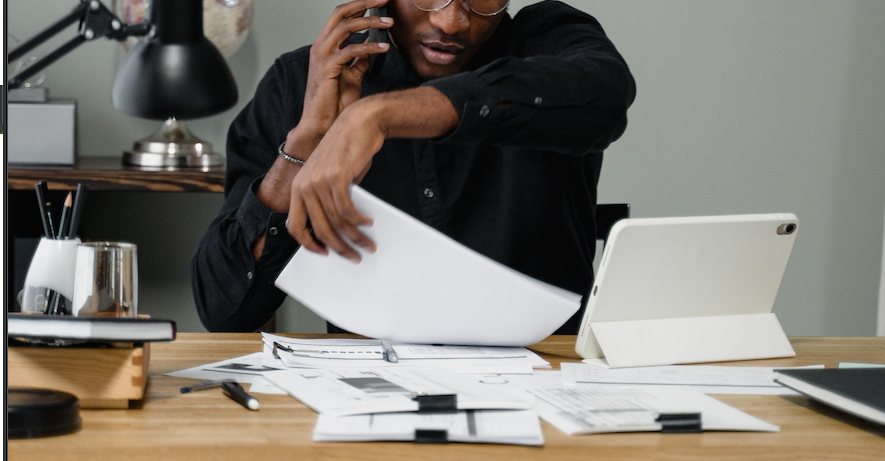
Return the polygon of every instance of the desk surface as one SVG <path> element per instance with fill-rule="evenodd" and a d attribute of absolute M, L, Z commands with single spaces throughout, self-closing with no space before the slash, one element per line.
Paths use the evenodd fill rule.
<path fill-rule="evenodd" d="M 150 459 L 154 461 L 211 459 L 292 460 L 461 460 L 474 459 L 486 461 L 522 459 L 653 460 L 881 460 L 885 449 L 885 430 L 797 396 L 756 396 L 720 395 L 716 398 L 782 428 L 779 433 L 708 432 L 701 434 L 630 433 L 569 436 L 543 421 L 545 447 L 531 447 L 475 444 L 423 445 L 395 442 L 349 443 L 315 443 L 310 439 L 317 415 L 288 395 L 259 395 L 262 410 L 250 412 L 214 390 L 180 395 L 179 389 L 194 380 L 162 376 L 169 372 L 261 351 L 259 334 L 222 334 L 182 333 L 174 343 L 152 343 L 149 381 L 146 398 L 139 408 L 126 410 L 81 410 L 83 429 L 75 434 L 41 439 L 8 441 L 9 460 L 121 460 Z M 733 363 L 737 365 L 788 366 L 819 364 L 833 367 L 844 361 L 885 363 L 885 338 L 790 338 L 798 357 Z M 556 367 L 563 361 L 576 361 L 573 336 L 554 336 L 533 347 Z"/>

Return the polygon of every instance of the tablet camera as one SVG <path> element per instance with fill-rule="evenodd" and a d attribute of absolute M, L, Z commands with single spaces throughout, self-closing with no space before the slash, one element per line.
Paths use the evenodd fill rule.
<path fill-rule="evenodd" d="M 795 232 L 798 226 L 794 223 L 784 223 L 779 226 L 777 230 L 778 235 L 789 235 Z"/>

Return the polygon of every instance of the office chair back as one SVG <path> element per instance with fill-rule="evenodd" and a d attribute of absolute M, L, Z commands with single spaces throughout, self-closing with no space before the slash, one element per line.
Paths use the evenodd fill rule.
<path fill-rule="evenodd" d="M 598 204 L 596 211 L 596 232 L 597 240 L 601 240 L 606 241 L 611 229 L 616 222 L 622 219 L 629 218 L 630 214 L 630 205 L 626 203 L 617 203 L 613 204 Z"/>
<path fill-rule="evenodd" d="M 622 219 L 629 218 L 630 212 L 630 205 L 626 203 L 616 203 L 614 204 L 597 204 L 596 213 L 596 237 L 597 241 L 596 254 L 596 259 L 593 263 L 594 272 L 595 272 L 602 252 L 599 244 L 601 243 L 603 248 L 611 229 L 616 222 Z M 578 312 L 557 330 L 554 334 L 559 334 L 574 335 L 578 333 L 578 329 L 584 313 L 585 305 L 584 302 Z"/>

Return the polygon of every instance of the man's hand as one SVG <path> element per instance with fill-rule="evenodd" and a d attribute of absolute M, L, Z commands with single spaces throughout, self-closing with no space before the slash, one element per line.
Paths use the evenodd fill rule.
<path fill-rule="evenodd" d="M 302 116 L 298 125 L 290 130 L 286 137 L 284 153 L 305 161 L 344 109 L 360 97 L 362 79 L 369 67 L 369 55 L 387 52 L 389 44 L 367 43 L 345 45 L 351 34 L 370 28 L 387 29 L 394 23 L 391 18 L 363 17 L 368 9 L 385 5 L 388 0 L 357 0 L 337 7 L 311 48 L 307 85 Z M 268 172 L 255 194 L 260 201 L 275 211 L 286 211 L 289 207 L 289 194 L 291 181 L 301 169 L 297 164 L 279 158 Z M 258 260 L 264 248 L 263 234 L 253 244 L 253 256 Z"/>
<path fill-rule="evenodd" d="M 372 224 L 372 219 L 356 211 L 350 197 L 350 186 L 361 179 L 367 172 L 374 154 L 380 149 L 386 136 L 371 110 L 377 110 L 380 105 L 367 103 L 361 100 L 348 107 L 338 118 L 323 138 L 300 173 L 292 180 L 289 214 L 288 231 L 301 245 L 309 250 L 324 254 L 328 252 L 326 247 L 355 262 L 360 262 L 360 254 L 341 237 L 371 252 L 375 251 L 375 244 L 359 230 L 359 226 Z"/>
<path fill-rule="evenodd" d="M 386 4 L 388 0 L 358 0 L 337 6 L 317 39 L 311 47 L 309 72 L 303 112 L 300 125 L 306 125 L 321 136 L 328 130 L 343 110 L 360 97 L 362 79 L 368 69 L 369 55 L 383 53 L 390 49 L 387 43 L 377 43 L 345 44 L 349 37 L 358 32 L 369 28 L 388 29 L 392 24 L 392 19 L 373 16 L 364 16 L 368 8 L 380 7 Z"/>
<path fill-rule="evenodd" d="M 307 163 L 291 183 L 288 231 L 304 248 L 326 255 L 329 248 L 341 255 L 356 262 L 360 261 L 360 255 L 346 240 L 370 252 L 375 252 L 375 245 L 358 227 L 372 224 L 371 219 L 356 210 L 350 197 L 351 184 L 359 182 L 369 169 L 373 157 L 381 148 L 386 138 L 431 138 L 440 136 L 455 128 L 459 121 L 459 115 L 449 99 L 435 88 L 425 86 L 406 90 L 368 96 L 353 103 L 343 111 L 315 149 Z"/>

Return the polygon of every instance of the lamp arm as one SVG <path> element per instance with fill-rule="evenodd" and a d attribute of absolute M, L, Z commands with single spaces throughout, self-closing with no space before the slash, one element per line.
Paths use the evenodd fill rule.
<path fill-rule="evenodd" d="M 88 4 L 82 1 L 72 12 L 30 39 L 15 49 L 9 52 L 8 59 L 11 61 L 17 60 L 29 51 L 50 38 L 68 26 L 81 18 L 88 7 Z"/>
<path fill-rule="evenodd" d="M 79 20 L 78 35 L 9 79 L 6 84 L 8 89 L 17 89 L 29 78 L 85 42 L 103 37 L 115 40 L 122 40 L 131 36 L 144 36 L 150 31 L 150 25 L 146 23 L 135 25 L 126 25 L 99 0 L 80 0 L 80 4 L 70 13 L 9 53 L 8 58 L 11 61 L 21 58 L 24 54 L 57 34 L 71 24 Z"/>

